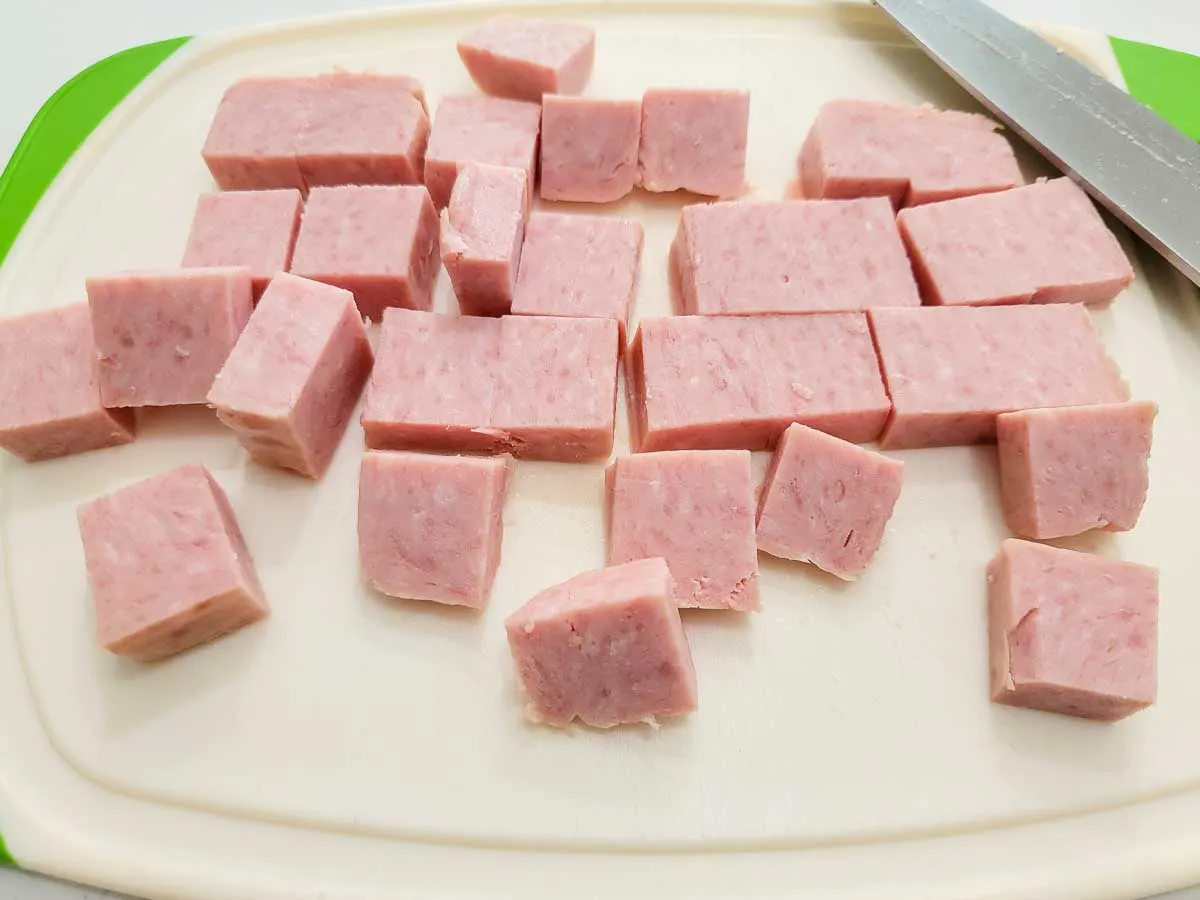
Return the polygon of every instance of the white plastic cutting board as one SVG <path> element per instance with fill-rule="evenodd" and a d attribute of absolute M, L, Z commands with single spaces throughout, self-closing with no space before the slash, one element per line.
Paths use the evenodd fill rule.
<path fill-rule="evenodd" d="M 0 465 L 5 581 L 0 612 L 0 822 L 14 854 L 30 867 L 149 896 L 265 898 L 814 897 L 1114 897 L 1162 889 L 1200 878 L 1200 599 L 1194 596 L 1200 407 L 1184 386 L 1200 383 L 1200 331 L 1193 292 L 1159 264 L 1096 320 L 1137 396 L 1159 401 L 1150 502 L 1132 535 L 1089 537 L 1073 545 L 1161 567 L 1161 697 L 1155 709 L 1108 727 L 988 703 L 983 568 L 1003 537 L 991 447 L 906 452 L 906 486 L 879 557 L 855 585 L 763 557 L 763 614 L 690 613 L 685 617 L 700 681 L 700 712 L 659 729 L 555 731 L 525 724 L 500 622 L 536 590 L 603 562 L 602 466 L 521 464 L 507 510 L 504 561 L 486 614 L 385 600 L 360 584 L 355 553 L 355 507 L 361 431 L 352 427 L 327 478 L 318 485 L 254 465 L 206 410 L 150 415 L 135 446 L 30 466 L 6 457 Z M 158 71 L 98 130 L 45 197 L 0 274 L 0 316 L 81 300 L 87 274 L 178 264 L 197 193 L 213 188 L 198 152 L 221 92 L 238 77 L 346 68 L 413 73 L 427 81 L 432 107 L 443 94 L 473 90 L 453 47 L 480 7 L 435 7 L 334 19 L 193 42 Z M 557 9 L 597 27 L 597 63 L 589 94 L 634 97 L 650 85 L 742 86 L 752 90 L 749 173 L 755 197 L 781 197 L 815 109 L 828 98 L 850 96 L 970 108 L 969 100 L 870 8 L 772 3 L 607 3 Z M 275 611 L 270 621 L 162 665 L 142 667 L 98 650 L 73 512 L 78 502 L 185 461 L 207 464 L 230 493 Z M 647 228 L 639 313 L 667 314 L 666 253 L 683 199 L 640 195 L 600 211 L 639 218 Z M 1113 76 L 1105 44 L 1075 35 L 1069 48 Z M 443 275 L 438 306 L 454 307 Z M 1029 157 L 1029 175 L 1049 172 Z"/>

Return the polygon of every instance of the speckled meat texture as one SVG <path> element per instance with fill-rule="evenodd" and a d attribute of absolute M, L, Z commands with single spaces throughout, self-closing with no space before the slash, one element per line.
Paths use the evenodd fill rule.
<path fill-rule="evenodd" d="M 215 378 L 235 344 L 252 311 L 252 284 L 249 268 L 201 268 L 159 273 L 131 273 L 87 279 L 87 290 L 96 349 L 99 355 L 98 376 L 103 404 L 110 407 L 170 406 L 204 403 Z"/>
<path fill-rule="evenodd" d="M 874 306 L 920 306 L 918 290 L 889 203 L 883 198 L 842 201 L 733 202 L 690 205 L 683 210 L 670 258 L 679 293 L 677 303 L 685 314 L 728 315 L 862 310 Z"/>
<path fill-rule="evenodd" d="M 989 442 L 996 438 L 996 415 L 1022 409 L 1128 401 L 1130 393 L 1116 365 L 1107 355 L 1086 310 L 1078 305 L 967 308 L 873 309 L 868 312 L 894 411 L 880 440 L 883 448 L 894 449 Z"/>
<path fill-rule="evenodd" d="M 163 659 L 243 627 L 266 616 L 269 609 L 251 557 L 223 490 L 202 466 L 190 465 L 155 476 L 79 507 L 78 516 L 101 645 L 116 654 L 147 662 Z"/>
<path fill-rule="evenodd" d="M 546 94 L 578 94 L 583 90 L 592 72 L 595 53 L 595 34 L 592 28 L 569 21 L 541 18 L 498 16 L 487 20 L 464 36 L 457 44 L 458 53 L 472 78 L 483 92 L 500 97 L 537 102 Z"/>
<path fill-rule="evenodd" d="M 310 78 L 285 77 L 243 78 L 231 86 L 222 97 L 202 150 L 202 155 L 217 185 L 225 190 L 255 190 L 279 188 L 306 189 L 295 155 L 296 142 L 307 120 L 314 80 Z"/>
<path fill-rule="evenodd" d="M 674 580 L 675 597 L 680 607 L 757 611 L 760 607 L 754 516 L 755 499 L 749 451 L 672 451 L 641 454 L 617 459 L 607 470 L 606 481 L 609 522 L 608 563 L 614 565 L 638 559 L 660 557 L 666 560 Z"/>
<path fill-rule="evenodd" d="M 1001 415 L 996 419 L 1003 508 L 1008 526 L 1017 533 L 1040 540 L 1074 535 L 1095 528 L 1117 531 L 1131 530 L 1137 522 L 1148 492 L 1152 429 L 1158 406 L 1151 402 L 1131 402 L 1105 405 L 1025 410 Z"/>
<path fill-rule="evenodd" d="M 809 199 L 886 196 L 898 208 L 1011 188 L 1025 183 L 1012 148 L 998 130 L 999 124 L 979 114 L 848 99 L 830 101 L 822 106 L 804 143 L 798 162 L 801 193 Z"/>
<path fill-rule="evenodd" d="M 482 609 L 486 605 L 501 555 L 504 502 L 514 462 L 511 457 L 465 457 L 370 451 L 363 458 L 359 491 L 358 526 L 360 556 L 366 580 L 385 595 Z"/>
<path fill-rule="evenodd" d="M 543 100 L 541 147 L 540 194 L 545 200 L 603 203 L 619 200 L 631 192 L 637 182 L 641 113 L 641 101 L 570 97 L 550 95 Z"/>
<path fill-rule="evenodd" d="M 128 443 L 134 439 L 135 425 L 131 410 L 103 408 L 98 382 L 96 353 L 88 307 L 81 303 L 0 320 L 0 447 L 32 462 Z"/>
<path fill-rule="evenodd" d="M 854 442 L 866 442 L 878 437 L 890 409 L 865 316 L 861 313 L 835 313 L 811 316 L 704 317 L 688 316 L 643 320 L 627 356 L 632 443 L 637 451 L 677 449 L 772 449 L 790 423 L 797 421 Z"/>
<path fill-rule="evenodd" d="M 435 205 L 440 209 L 448 204 L 459 171 L 468 162 L 519 168 L 526 172 L 530 203 L 534 195 L 541 113 L 540 104 L 486 96 L 449 96 L 442 99 L 436 112 L 426 153 L 425 182 Z"/>
<path fill-rule="evenodd" d="M 1104 721 L 1119 720 L 1154 703 L 1157 689 L 1158 575 L 1154 568 L 1019 540 L 1007 540 L 988 567 L 989 640 L 992 699 L 1001 703 Z"/>
<path fill-rule="evenodd" d="M 587 725 L 602 727 L 639 723 L 656 724 L 657 718 L 692 712 L 697 706 L 696 681 L 690 651 L 673 596 L 670 571 L 663 559 L 647 559 L 584 573 L 538 594 L 506 619 L 507 636 L 519 676 L 529 697 L 528 716 L 535 721 L 564 727 L 577 718 Z"/>
<path fill-rule="evenodd" d="M 249 267 L 255 298 L 261 296 L 272 276 L 289 269 L 303 206 L 302 196 L 296 189 L 254 191 L 231 191 L 201 195 L 198 201 L 182 262 L 183 267 Z"/>
<path fill-rule="evenodd" d="M 377 323 L 386 308 L 397 307 L 426 310 L 431 306 L 433 287 L 439 267 L 439 227 L 437 213 L 425 188 L 417 186 L 349 186 L 317 188 L 310 193 L 290 267 L 294 274 L 351 291 L 363 316 Z"/>
<path fill-rule="evenodd" d="M 899 496 L 903 479 L 904 463 L 796 423 L 785 431 L 763 484 L 757 519 L 757 548 L 775 556 L 811 563 L 843 579 L 853 579 L 862 572 L 877 552 Z"/>
<path fill-rule="evenodd" d="M 723 198 L 738 196 L 745 190 L 745 174 L 750 98 L 748 91 L 664 88 L 648 90 L 643 96 L 639 164 L 639 184 L 648 191 L 659 192 L 682 190 Z"/>
<path fill-rule="evenodd" d="M 1107 303 L 1132 282 L 1134 274 L 1124 251 L 1084 192 L 1066 177 L 1007 191 L 958 199 L 901 211 L 898 220 L 926 303 L 942 305 L 982 305 L 1067 302 Z"/>
<path fill-rule="evenodd" d="M 207 401 L 255 459 L 268 465 L 290 469 L 313 478 L 321 478 L 332 459 L 371 370 L 373 355 L 363 323 L 350 292 L 282 273 L 272 281 L 213 386 Z"/>
<path fill-rule="evenodd" d="M 643 244 L 643 228 L 638 221 L 610 217 L 537 212 L 531 215 L 526 228 L 512 310 L 513 314 L 608 318 L 616 320 L 621 328 L 621 345 L 630 318 L 638 281 Z"/>
<path fill-rule="evenodd" d="M 461 171 L 453 189 L 448 207 L 441 214 L 441 255 L 463 315 L 503 315 L 510 312 L 524 237 L 527 208 L 527 174 L 521 169 L 469 163 Z"/>

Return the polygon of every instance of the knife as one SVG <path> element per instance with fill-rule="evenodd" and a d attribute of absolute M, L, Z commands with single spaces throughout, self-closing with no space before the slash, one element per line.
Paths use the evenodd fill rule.
<path fill-rule="evenodd" d="M 1200 144 L 1060 49 L 977 0 L 873 0 L 898 26 L 954 79 L 1010 127 L 1192 280 L 1200 286 Z"/>

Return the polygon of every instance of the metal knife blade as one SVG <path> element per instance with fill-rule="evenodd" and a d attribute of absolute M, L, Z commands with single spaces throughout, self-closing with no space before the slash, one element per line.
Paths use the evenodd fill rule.
<path fill-rule="evenodd" d="M 1083 186 L 1098 201 L 1196 283 L 1200 285 L 1200 145 L 1127 94 L 1039 36 L 976 0 L 873 0 L 950 75 L 1012 129 Z"/>

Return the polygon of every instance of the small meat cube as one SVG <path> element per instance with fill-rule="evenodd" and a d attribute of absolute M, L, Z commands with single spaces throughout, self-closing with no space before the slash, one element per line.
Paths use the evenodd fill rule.
<path fill-rule="evenodd" d="M 472 78 L 484 93 L 519 100 L 540 102 L 543 94 L 578 94 L 583 90 L 592 72 L 595 49 L 595 34 L 593 28 L 570 22 L 552 19 L 497 16 L 485 21 L 458 42 L 458 53 Z"/>
<path fill-rule="evenodd" d="M 396 307 L 429 310 L 439 259 L 439 221 L 426 189 L 418 186 L 345 186 L 314 189 L 310 195 L 300 227 L 290 271 L 299 276 L 352 291 L 362 316 L 380 322 L 385 308 Z"/>
<path fill-rule="evenodd" d="M 135 425 L 132 411 L 104 409 L 98 384 L 96 352 L 88 306 L 82 303 L 33 313 L 0 321 L 0 447 L 32 462 L 129 443 L 134 439 Z"/>
<path fill-rule="evenodd" d="M 643 320 L 627 356 L 632 445 L 638 451 L 678 449 L 772 449 L 790 423 L 797 421 L 847 440 L 865 442 L 877 438 L 891 410 L 865 316 L 861 313 L 833 313 L 811 316 L 704 317 L 686 316 Z"/>
<path fill-rule="evenodd" d="M 145 662 L 161 660 L 234 631 L 265 617 L 269 610 L 254 565 L 224 491 L 203 466 L 189 465 L 147 479 L 81 506 L 77 513 L 95 609 L 99 643 L 112 653 Z"/>
<path fill-rule="evenodd" d="M 588 726 L 603 727 L 639 723 L 656 724 L 657 717 L 682 714 L 696 709 L 696 683 L 691 654 L 673 596 L 670 570 L 663 559 L 647 559 L 584 573 L 539 593 L 506 619 L 508 639 L 520 679 L 531 701 L 525 711 L 532 721 L 563 727 L 577 717 Z"/>
<path fill-rule="evenodd" d="M 720 197 L 734 197 L 744 191 L 749 107 L 749 92 L 739 90 L 658 89 L 646 91 L 643 98 L 639 160 L 639 182 L 644 189 L 655 192 L 682 190 Z"/>
<path fill-rule="evenodd" d="M 1022 409 L 1120 402 L 1129 399 L 1129 390 L 1113 361 L 1109 358 L 1085 308 L 1074 305 L 977 308 L 953 307 L 906 309 L 874 308 L 868 313 L 894 410 L 880 441 L 885 450 L 988 442 L 996 440 L 996 415 Z"/>
<path fill-rule="evenodd" d="M 863 100 L 835 100 L 822 105 L 801 150 L 798 165 L 802 195 L 810 199 L 844 199 L 881 196 L 889 198 L 894 206 L 913 206 L 957 197 L 1005 190 L 1024 183 L 1012 146 L 998 133 L 999 125 L 985 116 L 957 111 L 945 111 L 926 106 L 911 107 Z"/>
<path fill-rule="evenodd" d="M 413 94 L 414 80 L 406 76 L 398 76 L 339 72 L 315 78 L 311 92 L 309 115 L 295 145 L 297 163 L 306 186 L 423 184 L 423 160 L 431 126 L 421 99 Z"/>
<path fill-rule="evenodd" d="M 251 272 L 245 268 L 198 268 L 159 273 L 131 273 L 87 279 L 87 288 L 95 344 L 99 356 L 98 377 L 102 401 L 108 407 L 168 406 L 204 403 L 215 379 L 253 311 Z"/>
<path fill-rule="evenodd" d="M 294 189 L 281 190 L 233 191 L 201 195 L 198 201 L 182 263 L 184 268 L 207 267 L 248 267 L 251 273 L 254 298 L 259 298 L 274 274 L 288 270 L 304 205 L 300 192 Z"/>
<path fill-rule="evenodd" d="M 673 281 L 680 288 L 677 304 L 685 314 L 732 315 L 862 310 L 875 306 L 920 306 L 920 297 L 889 203 L 882 198 L 838 201 L 732 202 L 690 205 L 683 210 L 671 253 Z"/>
<path fill-rule="evenodd" d="M 1158 574 L 1154 568 L 1009 538 L 987 568 L 991 698 L 1000 703 L 1104 721 L 1119 720 L 1154 703 L 1157 694 Z"/>
<path fill-rule="evenodd" d="M 506 315 L 511 308 L 524 235 L 527 206 L 526 172 L 521 169 L 469 163 L 462 169 L 453 189 L 449 205 L 441 214 L 441 254 L 463 315 Z"/>
<path fill-rule="evenodd" d="M 616 390 L 619 349 L 617 324 L 613 320 L 593 319 L 509 316 L 502 319 L 500 364 L 489 428 L 505 436 L 505 444 L 518 458 L 571 461 L 606 458 L 613 450 Z"/>
<path fill-rule="evenodd" d="M 386 310 L 377 346 L 377 358 L 367 390 L 362 420 L 367 447 L 378 449 L 422 449 L 438 451 L 495 451 L 501 444 L 500 436 L 488 430 L 500 360 L 502 319 L 451 316 L 397 309 Z"/>
<path fill-rule="evenodd" d="M 512 457 L 456 457 L 397 452 L 368 451 L 364 457 L 360 476 L 358 526 L 360 556 L 366 580 L 384 594 L 400 598 L 431 601 L 480 609 L 485 607 L 500 560 L 503 529 L 503 506 L 513 465 Z"/>
<path fill-rule="evenodd" d="M 1077 535 L 1092 528 L 1126 532 L 1135 526 L 1145 501 L 1149 482 L 1148 461 L 1157 406 L 1151 402 L 1130 402 L 1101 405 L 1024 410 L 998 415 L 996 424 L 1003 507 L 1008 526 L 1017 533 L 1040 540 Z"/>
<path fill-rule="evenodd" d="M 780 442 L 763 485 L 757 519 L 757 548 L 774 556 L 811 563 L 843 579 L 852 580 L 864 570 L 877 551 L 899 495 L 903 477 L 903 463 L 807 427 L 795 423 L 788 428 Z"/>
<path fill-rule="evenodd" d="M 668 451 L 619 458 L 608 467 L 606 480 L 609 526 L 608 563 L 612 565 L 661 556 L 670 567 L 677 604 L 681 607 L 751 611 L 760 610 L 757 553 L 754 522 L 755 504 L 750 452 L 738 450 Z"/>
<path fill-rule="evenodd" d="M 541 197 L 548 200 L 604 203 L 619 200 L 632 191 L 637 181 L 641 120 L 641 101 L 586 98 L 549 95 L 543 99 L 541 149 Z"/>
<path fill-rule="evenodd" d="M 219 105 L 203 148 L 202 155 L 217 185 L 224 190 L 252 190 L 282 188 L 306 189 L 295 155 L 295 147 L 308 119 L 313 79 L 298 77 L 257 77 L 239 80 L 226 91 Z"/>
<path fill-rule="evenodd" d="M 442 99 L 435 117 L 426 153 L 425 182 L 435 205 L 440 210 L 447 205 L 460 169 L 468 162 L 519 168 L 526 172 L 529 198 L 532 202 L 538 152 L 541 107 L 537 104 L 486 96 L 450 96 Z"/>
<path fill-rule="evenodd" d="M 537 212 L 531 215 L 526 228 L 512 310 L 513 314 L 608 318 L 616 319 L 621 329 L 620 341 L 623 346 L 638 280 L 643 243 L 643 228 L 637 221 L 609 217 Z"/>
<path fill-rule="evenodd" d="M 1127 256 L 1084 192 L 1068 178 L 1059 178 L 1007 191 L 962 198 L 900 211 L 897 222 L 910 254 L 925 302 L 938 305 L 985 305 L 1068 302 L 1106 304 L 1132 282 L 1134 275 Z"/>
<path fill-rule="evenodd" d="M 283 273 L 272 281 L 208 394 L 208 402 L 253 457 L 264 464 L 290 469 L 312 478 L 321 478 L 331 461 L 371 370 L 373 355 L 362 320 L 350 292 Z"/>

